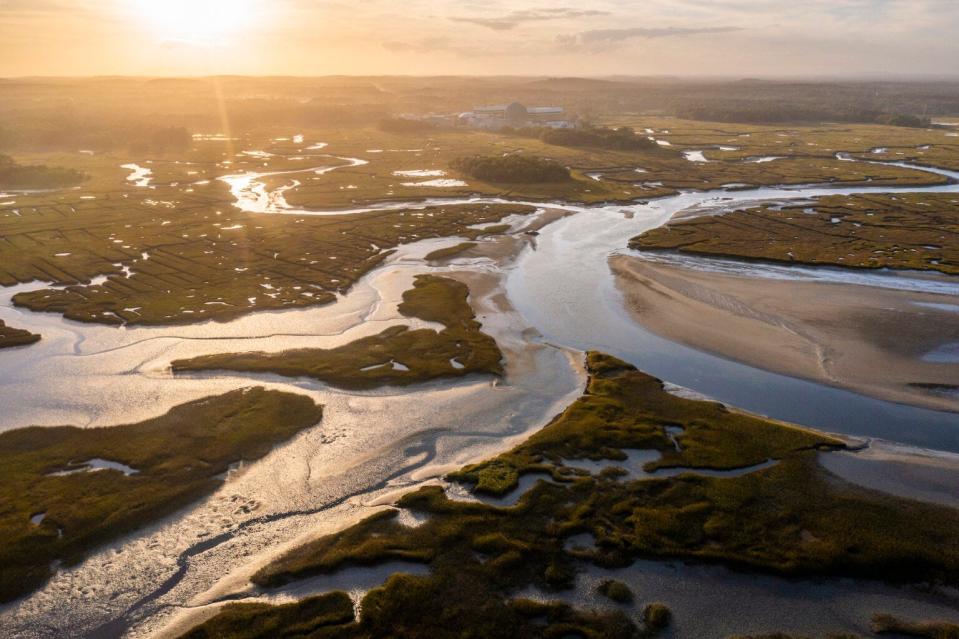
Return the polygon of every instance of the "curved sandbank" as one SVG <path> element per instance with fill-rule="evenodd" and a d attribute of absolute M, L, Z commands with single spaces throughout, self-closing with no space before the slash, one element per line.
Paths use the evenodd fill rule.
<path fill-rule="evenodd" d="M 836 386 L 882 399 L 934 409 L 959 412 L 959 388 L 959 366 L 932 355 L 959 341 L 959 324 L 946 303 L 957 303 L 956 297 L 847 284 L 758 279 L 691 269 L 620 255 L 609 261 L 631 315 L 647 329 L 668 339 L 762 369 Z"/>

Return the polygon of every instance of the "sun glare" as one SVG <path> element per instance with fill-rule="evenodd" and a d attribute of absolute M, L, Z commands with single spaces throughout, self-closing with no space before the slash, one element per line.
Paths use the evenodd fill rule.
<path fill-rule="evenodd" d="M 147 24 L 162 41 L 179 42 L 201 46 L 219 46 L 228 44 L 231 39 L 252 26 L 255 21 L 258 0 L 130 0 L 133 9 L 139 18 Z"/>

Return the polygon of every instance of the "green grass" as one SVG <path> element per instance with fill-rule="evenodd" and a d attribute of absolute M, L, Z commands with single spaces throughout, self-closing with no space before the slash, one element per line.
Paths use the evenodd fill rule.
<path fill-rule="evenodd" d="M 767 206 L 680 221 L 650 231 L 630 241 L 631 248 L 645 250 L 673 250 L 691 254 L 863 268 L 890 268 L 940 271 L 949 274 L 959 274 L 959 198 L 954 194 L 913 194 L 833 196 L 820 198 L 812 205 L 789 206 L 780 210 Z"/>
<path fill-rule="evenodd" d="M 489 462 L 467 468 L 451 477 L 503 493 L 522 472 L 543 472 L 555 480 L 538 482 L 511 507 L 498 508 L 481 503 L 450 500 L 440 486 L 427 486 L 400 498 L 395 507 L 415 511 L 424 522 L 412 529 L 399 523 L 396 510 L 382 511 L 343 531 L 307 543 L 256 572 L 253 582 L 267 588 L 351 567 L 376 565 L 398 560 L 428 564 L 429 576 L 396 575 L 362 600 L 363 620 L 344 626 L 341 636 L 453 637 L 455 629 L 471 628 L 475 637 L 557 637 L 562 635 L 652 637 L 668 625 L 671 615 L 664 604 L 650 603 L 628 618 L 616 612 L 599 615 L 570 610 L 545 612 L 540 605 L 510 597 L 529 585 L 548 591 L 572 587 L 579 563 L 590 562 L 604 568 L 626 567 L 638 558 L 674 557 L 721 562 L 741 568 L 786 575 L 860 576 L 894 581 L 959 582 L 959 513 L 949 509 L 890 497 L 850 485 L 823 471 L 815 457 L 841 444 L 833 438 L 768 420 L 731 413 L 714 403 L 677 398 L 664 391 L 660 382 L 611 357 L 591 352 L 587 359 L 590 381 L 583 397 L 523 445 Z M 735 467 L 773 457 L 780 463 L 743 476 L 717 477 L 689 474 L 660 479 L 633 479 L 623 473 L 604 471 L 594 475 L 568 467 L 564 462 L 584 458 L 622 460 L 624 448 L 651 447 L 664 450 L 670 463 L 704 467 Z M 566 549 L 568 537 L 589 532 L 595 541 L 593 549 Z M 679 438 L 682 450 L 672 452 L 663 428 L 680 424 L 687 428 Z M 530 627 L 530 618 L 546 620 Z"/>
<path fill-rule="evenodd" d="M 4 540 L 0 547 L 0 601 L 7 601 L 33 591 L 49 577 L 54 561 L 71 565 L 81 560 L 89 551 L 214 491 L 222 482 L 217 477 L 233 462 L 260 459 L 276 445 L 321 420 L 322 410 L 307 397 L 258 388 L 249 388 L 180 405 L 162 416 L 139 423 L 105 428 L 32 427 L 0 433 L 0 537 Z M 84 461 L 102 459 L 123 464 L 138 471 L 128 475 L 116 470 L 82 471 Z M 31 522 L 32 516 L 45 515 L 39 525 Z"/>
<path fill-rule="evenodd" d="M 291 377 L 311 377 L 342 388 L 365 389 L 385 385 L 408 385 L 439 378 L 457 377 L 477 373 L 502 374 L 501 352 L 493 339 L 482 332 L 468 301 L 469 290 L 466 285 L 452 279 L 429 275 L 416 276 L 413 288 L 405 292 L 398 308 L 403 315 L 443 324 L 445 328 L 440 332 L 430 329 L 411 330 L 404 326 L 391 327 L 377 335 L 360 339 L 334 349 L 296 349 L 273 354 L 258 352 L 239 354 L 218 354 L 171 362 L 174 372 L 209 370 L 228 370 L 246 372 L 268 372 Z M 394 361 L 408 369 L 393 368 Z M 459 369 L 452 364 L 454 360 L 460 364 Z"/>
<path fill-rule="evenodd" d="M 5 348 L 29 345 L 40 341 L 41 335 L 32 333 L 29 331 L 8 326 L 0 319 L 0 349 Z"/>

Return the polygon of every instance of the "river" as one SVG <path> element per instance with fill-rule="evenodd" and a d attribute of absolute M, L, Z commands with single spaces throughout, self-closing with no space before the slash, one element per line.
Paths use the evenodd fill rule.
<path fill-rule="evenodd" d="M 626 251 L 627 239 L 667 222 L 677 212 L 709 206 L 806 199 L 820 195 L 895 192 L 959 192 L 959 173 L 912 167 L 946 175 L 956 182 L 933 188 L 844 187 L 820 186 L 684 193 L 644 203 L 591 206 L 529 203 L 568 211 L 570 215 L 544 227 L 516 258 L 503 264 L 490 259 L 457 260 L 442 268 L 424 264 L 424 254 L 462 239 L 427 240 L 404 246 L 331 306 L 249 315 L 232 322 L 175 327 L 118 328 L 75 323 L 54 314 L 37 314 L 11 306 L 12 295 L 35 284 L 0 290 L 0 319 L 45 335 L 39 344 L 5 353 L 0 378 L 0 429 L 69 423 L 85 426 L 127 423 L 156 415 L 181 402 L 251 384 L 306 394 L 327 407 L 321 427 L 304 432 L 257 463 L 228 478 L 216 494 L 99 551 L 77 567 L 59 571 L 41 591 L 0 610 L 0 622 L 14 637 L 108 636 L 133 628 L 135 636 L 148 636 L 172 618 L 242 588 L 250 569 L 308 536 L 337 529 L 389 502 L 401 491 L 509 446 L 543 425 L 581 392 L 583 381 L 570 349 L 605 349 L 664 379 L 742 408 L 836 432 L 885 438 L 925 447 L 959 452 L 955 415 L 890 403 L 744 366 L 682 346 L 649 333 L 628 317 L 608 266 L 609 256 Z M 263 375 L 208 375 L 172 377 L 167 370 L 170 360 L 205 353 L 336 345 L 408 321 L 395 307 L 415 275 L 424 271 L 489 279 L 493 287 L 472 297 L 485 328 L 507 352 L 507 378 L 499 384 L 480 378 L 366 392 L 344 392 L 309 380 Z M 413 208 L 436 204 L 513 202 L 500 198 L 434 198 L 416 203 L 396 202 L 340 211 L 307 211 L 290 206 L 283 197 L 290 184 L 270 190 L 263 181 L 287 172 L 224 175 L 241 209 L 264 214 L 343 215 L 366 210 Z M 323 173 L 366 160 L 322 156 L 337 163 L 306 170 Z M 921 279 L 892 275 L 904 286 L 926 286 Z M 527 220 L 516 218 L 512 229 L 520 236 Z M 504 291 L 511 310 L 495 300 Z"/>
<path fill-rule="evenodd" d="M 760 202 L 797 202 L 830 195 L 913 193 L 959 193 L 959 172 L 899 162 L 894 166 L 946 176 L 951 183 L 931 187 L 845 186 L 820 185 L 768 187 L 740 190 L 689 191 L 643 203 L 590 206 L 550 203 L 548 207 L 564 209 L 574 214 L 543 228 L 534 248 L 521 254 L 507 274 L 507 295 L 514 306 L 548 341 L 578 349 L 601 349 L 623 358 L 646 372 L 729 404 L 778 419 L 800 423 L 831 432 L 888 439 L 921 447 L 959 452 L 959 419 L 955 414 L 899 404 L 754 368 L 686 347 L 650 333 L 628 316 L 607 263 L 611 255 L 631 252 L 625 247 L 630 238 L 663 224 L 676 215 L 711 214 Z M 794 277 L 941 294 L 946 301 L 959 299 L 959 279 L 951 277 L 753 264 L 732 264 L 694 258 L 680 258 L 687 264 L 696 262 L 756 277 Z M 280 195 L 272 200 L 271 212 L 296 215 L 332 215 L 456 203 L 524 203 L 514 199 L 473 197 L 426 199 L 418 203 L 396 202 L 332 211 L 316 211 L 292 207 Z M 224 177 L 238 195 L 248 185 L 277 172 Z M 237 205 L 246 210 L 264 210 L 240 196 Z M 364 160 L 331 156 L 353 167 Z M 858 162 L 842 152 L 839 160 Z"/>

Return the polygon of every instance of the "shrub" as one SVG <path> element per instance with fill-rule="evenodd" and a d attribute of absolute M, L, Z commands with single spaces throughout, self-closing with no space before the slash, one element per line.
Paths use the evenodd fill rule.
<path fill-rule="evenodd" d="M 539 136 L 545 143 L 559 146 L 576 147 L 591 147 L 612 150 L 628 151 L 659 148 L 655 142 L 642 135 L 637 135 L 633 129 L 628 127 L 622 127 L 614 129 L 602 127 L 591 127 L 580 129 L 546 129 Z"/>
<path fill-rule="evenodd" d="M 458 158 L 450 164 L 453 169 L 475 179 L 491 182 L 512 183 L 563 182 L 572 179 L 568 169 L 554 160 L 532 156 L 518 155 L 509 155 L 505 156 L 478 156 Z"/>
<path fill-rule="evenodd" d="M 615 580 L 605 580 L 599 585 L 598 589 L 599 593 L 611 600 L 620 603 L 630 603 L 633 599 L 633 594 L 629 587 L 621 581 Z"/>
<path fill-rule="evenodd" d="M 79 171 L 60 167 L 50 167 L 42 165 L 19 165 L 8 156 L 0 155 L 0 187 L 15 189 L 38 189 L 59 188 L 76 185 L 86 179 L 85 175 Z"/>
<path fill-rule="evenodd" d="M 647 634 L 655 634 L 666 628 L 670 623 L 672 615 L 670 609 L 665 605 L 661 603 L 654 603 L 647 605 L 643 612 L 643 618 L 644 624 Z"/>

